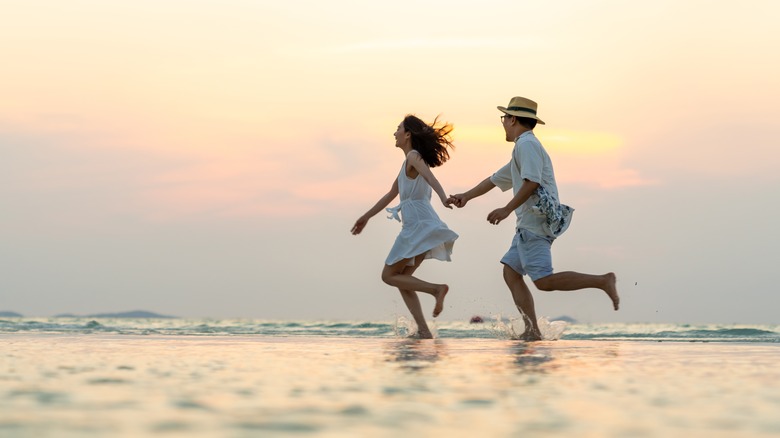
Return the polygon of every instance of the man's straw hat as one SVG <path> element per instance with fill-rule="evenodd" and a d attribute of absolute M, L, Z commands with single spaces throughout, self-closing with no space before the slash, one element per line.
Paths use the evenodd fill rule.
<path fill-rule="evenodd" d="M 535 119 L 540 124 L 545 124 L 542 120 L 537 117 L 537 103 L 529 99 L 521 97 L 513 97 L 510 101 L 507 107 L 498 106 L 497 108 L 501 111 L 507 114 L 519 117 Z"/>

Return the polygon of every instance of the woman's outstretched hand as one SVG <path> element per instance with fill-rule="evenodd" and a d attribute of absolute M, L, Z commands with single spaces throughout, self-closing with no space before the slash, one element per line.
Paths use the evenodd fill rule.
<path fill-rule="evenodd" d="M 360 234 L 360 233 L 364 228 L 367 224 L 369 218 L 365 217 L 366 216 L 361 216 L 355 223 L 351 229 L 351 233 L 354 235 Z"/>

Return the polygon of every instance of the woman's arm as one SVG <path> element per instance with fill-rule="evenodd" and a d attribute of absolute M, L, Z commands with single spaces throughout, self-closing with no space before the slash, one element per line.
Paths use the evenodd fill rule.
<path fill-rule="evenodd" d="M 422 158 L 419 153 L 410 153 L 407 156 L 407 161 L 428 183 L 434 191 L 438 194 L 443 205 L 447 208 L 452 208 L 448 202 L 448 198 L 440 183 L 433 174 L 429 167 Z"/>
<path fill-rule="evenodd" d="M 364 228 L 370 218 L 389 205 L 398 194 L 398 184 L 397 179 L 395 179 L 389 191 L 370 209 L 356 221 L 352 228 L 351 233 L 355 235 L 359 234 Z"/>

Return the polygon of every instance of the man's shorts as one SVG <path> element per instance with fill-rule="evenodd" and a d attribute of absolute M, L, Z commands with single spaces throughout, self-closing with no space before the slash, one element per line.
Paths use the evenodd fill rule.
<path fill-rule="evenodd" d="M 551 246 L 554 239 L 544 236 L 540 236 L 524 229 L 518 229 L 514 237 L 511 247 L 501 260 L 501 263 L 508 266 L 521 275 L 527 275 L 534 281 L 552 274 L 553 270 L 551 258 Z"/>

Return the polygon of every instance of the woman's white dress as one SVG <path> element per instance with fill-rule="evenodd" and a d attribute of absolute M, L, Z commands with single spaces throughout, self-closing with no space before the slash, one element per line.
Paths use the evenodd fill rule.
<path fill-rule="evenodd" d="M 411 259 L 407 265 L 413 265 L 415 257 L 421 254 L 425 254 L 425 258 L 433 258 L 444 261 L 450 261 L 454 242 L 459 236 L 447 227 L 445 223 L 441 221 L 431 205 L 432 188 L 420 174 L 413 180 L 406 175 L 406 161 L 404 161 L 398 176 L 398 186 L 401 203 L 396 207 L 386 209 L 392 215 L 387 218 L 394 218 L 402 222 L 402 229 L 389 253 L 385 263 L 390 266 L 404 259 Z M 400 219 L 398 214 L 400 210 Z"/>

